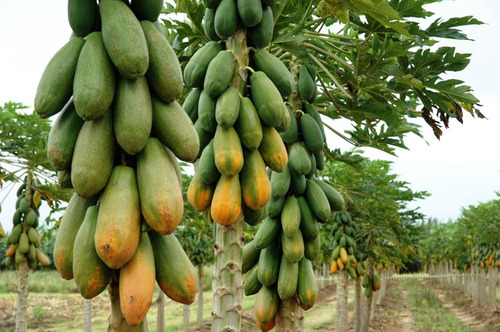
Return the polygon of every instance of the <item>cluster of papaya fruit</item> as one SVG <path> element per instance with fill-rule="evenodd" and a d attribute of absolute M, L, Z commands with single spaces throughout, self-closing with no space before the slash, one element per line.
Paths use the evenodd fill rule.
<path fill-rule="evenodd" d="M 487 244 L 486 243 L 482 243 L 478 245 L 477 244 L 475 249 L 472 252 L 472 263 L 480 266 L 484 268 L 485 267 L 493 266 L 500 267 L 500 249 L 495 249 L 500 247 L 500 244 L 495 245 L 491 243 Z"/>
<path fill-rule="evenodd" d="M 74 278 L 82 297 L 93 298 L 102 292 L 110 282 L 110 278 L 119 274 L 119 290 L 121 310 L 129 325 L 135 326 L 141 323 L 152 302 L 155 280 L 166 295 L 178 302 L 193 303 L 196 291 L 195 270 L 173 232 L 183 216 L 183 204 L 180 167 L 177 159 L 192 162 L 198 153 L 199 143 L 197 132 L 192 122 L 177 101 L 183 90 L 182 71 L 175 53 L 165 37 L 157 20 L 163 7 L 163 1 L 134 1 L 110 0 L 88 1 L 68 0 L 68 17 L 74 34 L 69 42 L 58 51 L 49 62 L 40 80 L 35 99 L 35 110 L 41 117 L 48 117 L 62 111 L 50 131 L 48 143 L 49 162 L 58 171 L 61 184 L 76 189 L 58 228 L 54 250 L 55 265 L 64 280 Z"/>
<path fill-rule="evenodd" d="M 331 273 L 335 274 L 340 270 L 346 270 L 353 280 L 366 274 L 366 263 L 367 255 L 360 253 L 356 246 L 355 235 L 357 229 L 357 225 L 353 220 L 349 212 L 344 211 L 336 213 L 333 218 L 334 222 L 332 229 L 332 233 L 333 241 L 332 246 L 333 250 L 331 268 Z"/>
<path fill-rule="evenodd" d="M 371 275 L 365 274 L 362 281 L 362 286 L 365 288 L 364 293 L 366 297 L 371 297 L 372 293 L 377 291 L 380 290 L 381 286 L 381 282 L 379 277 L 375 274 Z"/>
<path fill-rule="evenodd" d="M 37 186 L 33 180 L 31 184 L 31 193 L 27 196 L 26 189 L 28 179 L 26 177 L 23 183 L 19 188 L 17 192 L 16 210 L 13 216 L 13 228 L 7 240 L 7 245 L 10 245 L 6 252 L 6 266 L 10 266 L 15 263 L 17 268 L 27 257 L 30 268 L 36 269 L 38 262 L 46 266 L 51 264 L 50 260 L 43 251 L 39 248 L 41 244 L 41 237 L 36 229 L 39 224 L 39 207 L 41 203 L 42 193 L 33 189 Z"/>
<path fill-rule="evenodd" d="M 247 30 L 247 35 L 248 45 L 258 48 L 262 48 L 266 46 L 270 43 L 272 38 L 274 21 L 273 17 L 272 6 L 276 4 L 277 0 L 202 0 L 206 8 L 203 20 L 204 31 L 206 35 L 210 40 L 215 41 L 227 39 L 234 35 L 239 26 L 244 26 Z"/>

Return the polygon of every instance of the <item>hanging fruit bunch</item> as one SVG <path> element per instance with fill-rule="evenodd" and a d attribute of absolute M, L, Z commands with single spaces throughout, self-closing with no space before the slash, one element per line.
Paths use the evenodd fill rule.
<path fill-rule="evenodd" d="M 17 192 L 16 210 L 13 216 L 13 228 L 7 240 L 7 245 L 10 245 L 6 252 L 6 267 L 15 264 L 17 268 L 26 258 L 31 269 L 35 270 L 39 262 L 46 267 L 51 264 L 50 260 L 44 252 L 40 249 L 41 241 L 40 235 L 36 229 L 39 224 L 39 208 L 41 204 L 42 193 L 36 189 L 36 182 L 31 176 L 26 176 L 22 184 L 19 188 Z"/>
<path fill-rule="evenodd" d="M 182 218 L 183 208 L 180 168 L 177 159 L 193 161 L 198 154 L 199 140 L 194 125 L 177 101 L 183 90 L 182 72 L 175 53 L 165 37 L 161 25 L 157 22 L 164 1 L 132 1 L 112 0 L 86 1 L 68 0 L 68 19 L 74 35 L 50 60 L 40 80 L 35 99 L 35 111 L 44 118 L 60 113 L 54 123 L 49 135 L 47 152 L 50 163 L 57 170 L 61 185 L 74 188 L 75 192 L 68 205 L 58 230 L 54 250 L 55 266 L 64 279 L 74 279 L 82 297 L 93 298 L 102 292 L 114 277 L 118 283 L 121 310 L 128 324 L 135 327 L 141 323 L 151 305 L 155 280 L 163 291 L 175 301 L 188 304 L 194 301 L 196 290 L 195 270 L 173 233 Z"/>

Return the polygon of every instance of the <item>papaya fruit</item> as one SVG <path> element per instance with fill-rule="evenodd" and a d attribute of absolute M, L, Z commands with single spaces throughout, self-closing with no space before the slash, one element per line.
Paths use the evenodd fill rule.
<path fill-rule="evenodd" d="M 29 244 L 29 249 L 26 255 L 28 259 L 29 263 L 34 262 L 35 264 L 33 268 L 34 270 L 36 267 L 36 249 L 34 245 L 33 244 Z"/>
<path fill-rule="evenodd" d="M 263 138 L 261 143 L 258 149 L 262 156 L 264 161 L 269 168 L 276 172 L 282 172 L 286 166 L 288 162 L 288 154 L 285 146 L 278 133 L 275 128 L 263 126 Z"/>
<path fill-rule="evenodd" d="M 285 109 L 286 109 L 283 113 L 283 117 L 281 122 L 278 126 L 274 127 L 276 128 L 278 132 L 283 132 L 287 130 L 291 124 L 291 117 L 289 112 L 288 111 L 289 106 L 285 105 Z"/>
<path fill-rule="evenodd" d="M 341 211 L 345 208 L 345 203 L 344 199 L 340 193 L 332 186 L 324 181 L 320 179 L 314 178 L 313 181 L 316 182 L 323 191 L 328 200 L 330 207 L 331 211 Z"/>
<path fill-rule="evenodd" d="M 215 189 L 215 183 L 208 184 L 203 180 L 200 172 L 196 172 L 190 183 L 188 188 L 187 195 L 188 200 L 191 205 L 196 211 L 201 212 L 205 211 L 209 209 L 211 204 Z"/>
<path fill-rule="evenodd" d="M 262 71 L 257 71 L 250 76 L 252 99 L 259 116 L 264 124 L 269 127 L 275 127 L 279 125 L 283 119 L 285 111 L 287 111 L 280 94 L 277 88 L 268 76 Z"/>
<path fill-rule="evenodd" d="M 84 37 L 88 35 L 93 29 L 95 22 L 96 13 L 98 10 L 97 1 L 81 0 L 68 0 L 68 18 L 69 24 L 75 35 L 79 37 Z"/>
<path fill-rule="evenodd" d="M 320 237 L 319 234 L 316 238 L 310 241 L 304 241 L 304 257 L 312 261 L 313 260 L 319 255 L 321 248 L 321 244 Z"/>
<path fill-rule="evenodd" d="M 300 95 L 304 100 L 309 101 L 313 98 L 316 87 L 315 83 L 305 65 L 301 65 L 299 68 L 298 83 L 298 90 Z"/>
<path fill-rule="evenodd" d="M 204 148 L 202 153 L 199 159 L 197 169 L 197 173 L 199 173 L 200 179 L 207 184 L 211 184 L 216 182 L 220 177 L 220 173 L 216 166 L 214 150 L 214 140 L 212 139 L 208 145 Z"/>
<path fill-rule="evenodd" d="M 243 281 L 243 288 L 245 296 L 248 296 L 253 295 L 258 293 L 258 292 L 262 286 L 258 278 L 258 264 L 257 264 L 249 270 L 246 274 Z"/>
<path fill-rule="evenodd" d="M 261 222 L 265 217 L 266 215 L 266 210 L 267 212 L 266 206 L 265 206 L 259 210 L 255 211 L 248 207 L 247 207 L 244 203 L 243 208 L 244 221 L 248 224 L 252 226 L 254 226 Z"/>
<path fill-rule="evenodd" d="M 215 163 L 217 168 L 221 174 L 230 177 L 237 175 L 241 170 L 244 163 L 243 152 L 238 134 L 233 127 L 225 128 L 218 126 L 214 137 L 213 144 Z"/>
<path fill-rule="evenodd" d="M 184 206 L 183 202 L 182 191 L 175 168 L 164 147 L 158 139 L 151 137 L 148 140 L 143 150 L 138 154 L 137 161 L 137 182 L 140 196 L 140 200 L 142 215 L 149 226 L 156 231 L 162 234 L 169 234 L 173 232 L 182 218 Z"/>
<path fill-rule="evenodd" d="M 276 283 L 278 279 L 279 268 L 281 253 L 278 242 L 272 242 L 270 245 L 260 251 L 258 269 L 258 274 L 257 272 L 259 282 L 263 285 L 269 287 Z"/>
<path fill-rule="evenodd" d="M 163 235 L 150 230 L 149 235 L 153 249 L 156 275 L 156 280 L 159 286 L 168 297 L 177 302 L 185 304 L 189 304 L 193 303 L 197 292 L 196 273 L 195 269 L 178 240 L 174 234 L 167 235 Z"/>
<path fill-rule="evenodd" d="M 235 123 L 238 117 L 240 109 L 240 97 L 239 93 L 237 89 L 233 87 L 229 87 L 217 98 L 215 112 L 215 116 L 217 124 L 225 128 L 232 127 Z"/>
<path fill-rule="evenodd" d="M 19 243 L 17 250 L 19 250 L 22 254 L 26 254 L 29 250 L 29 245 L 30 245 L 28 236 L 27 235 L 25 232 L 21 232 L 19 240 L 18 245 Z"/>
<path fill-rule="evenodd" d="M 322 134 L 323 140 L 325 144 L 326 142 L 326 136 L 323 123 L 320 114 L 314 105 L 313 105 L 309 103 L 303 103 L 303 105 L 302 110 L 307 114 L 308 114 L 315 120 L 319 127 Z"/>
<path fill-rule="evenodd" d="M 261 250 L 273 243 L 277 237 L 280 233 L 281 227 L 279 220 L 268 216 L 262 222 L 256 233 L 253 241 L 253 245 L 256 249 Z"/>
<path fill-rule="evenodd" d="M 81 50 L 78 60 L 74 77 L 73 88 L 73 100 L 76 111 L 81 118 L 87 121 L 98 119 L 102 117 L 109 109 L 114 98 L 116 82 L 117 81 L 115 69 L 106 51 L 103 41 L 101 32 L 96 31 L 89 34 L 84 45 Z"/>
<path fill-rule="evenodd" d="M 278 197 L 287 195 L 286 194 L 290 186 L 290 181 L 291 181 L 289 169 L 287 165 L 283 170 L 282 172 L 278 172 L 272 171 L 270 180 L 272 191 L 272 195 Z"/>
<path fill-rule="evenodd" d="M 211 133 L 215 132 L 217 127 L 217 123 L 215 115 L 216 107 L 216 99 L 212 98 L 208 96 L 205 90 L 201 90 L 198 106 L 198 119 L 204 130 Z"/>
<path fill-rule="evenodd" d="M 71 163 L 78 134 L 84 122 L 78 115 L 75 110 L 73 102 L 69 102 L 58 116 L 56 120 L 53 124 L 50 130 L 47 143 L 47 154 L 50 164 L 58 171 L 66 170 L 71 168 Z"/>
<path fill-rule="evenodd" d="M 207 68 L 206 74 L 204 79 L 203 88 L 207 95 L 213 98 L 217 98 L 228 88 L 233 74 L 234 66 L 233 56 L 231 52 L 227 50 L 222 50 L 211 60 Z M 230 1 L 235 1 L 233 0 L 227 0 Z"/>
<path fill-rule="evenodd" d="M 20 243 L 14 243 L 16 244 L 11 244 L 7 250 L 6 249 L 5 255 L 6 257 L 10 257 L 14 256 L 16 251 L 19 244 Z"/>
<path fill-rule="evenodd" d="M 256 248 L 254 240 L 251 240 L 251 241 L 244 245 L 244 247 L 242 253 L 242 273 L 244 274 L 251 270 L 252 268 L 256 266 L 257 262 L 259 261 L 260 253 L 261 250 Z"/>
<path fill-rule="evenodd" d="M 41 116 L 39 117 L 45 118 L 49 117 L 61 111 L 66 104 L 70 99 L 73 92 L 73 83 L 79 55 L 82 48 L 85 42 L 83 38 L 77 37 L 67 42 L 63 47 L 56 52 L 47 65 L 43 72 L 36 91 L 34 103 L 35 112 Z"/>
<path fill-rule="evenodd" d="M 274 19 L 273 15 L 272 8 L 266 5 L 263 10 L 261 21 L 256 25 L 252 27 L 247 30 L 248 38 L 251 44 L 258 48 L 263 48 L 267 46 L 271 42 L 273 37 Z"/>
<path fill-rule="evenodd" d="M 301 214 L 300 210 L 299 203 L 296 197 L 291 195 L 286 198 L 281 214 L 281 223 L 284 235 L 289 238 L 293 238 L 295 235 L 295 233 L 299 231 L 299 227 L 301 222 Z"/>
<path fill-rule="evenodd" d="M 322 151 L 318 153 L 314 153 L 314 155 L 316 163 L 316 169 L 319 170 L 323 170 L 325 165 L 325 159 L 323 151 Z"/>
<path fill-rule="evenodd" d="M 97 222 L 95 238 L 95 247 L 98 255 L 111 269 L 117 269 L 121 267 L 131 259 L 137 248 L 140 236 L 140 228 L 141 216 L 139 196 L 135 171 L 132 167 L 124 166 L 115 166 L 102 196 L 99 211 Z"/>
<path fill-rule="evenodd" d="M 299 174 L 294 170 L 290 167 L 289 166 L 290 174 L 290 193 L 294 194 L 295 195 L 303 195 L 306 189 L 307 184 L 307 180 L 304 174 Z"/>
<path fill-rule="evenodd" d="M 36 229 L 30 226 L 27 232 L 27 233 L 30 244 L 31 243 L 37 248 L 40 246 L 41 242 L 40 236 Z"/>
<path fill-rule="evenodd" d="M 73 267 L 74 278 L 79 292 L 85 299 L 92 299 L 104 291 L 109 283 L 111 276 L 111 269 L 101 260 L 96 251 L 94 239 L 95 239 L 99 207 L 95 206 L 89 206 L 87 210 L 81 226 L 77 233 L 73 250 Z"/>
<path fill-rule="evenodd" d="M 190 59 L 186 65 L 184 69 L 184 78 L 185 84 L 189 87 L 195 87 L 202 88 L 204 81 L 206 72 L 210 62 L 221 50 L 221 45 L 214 41 L 210 41 L 200 48 L 195 53 Z"/>
<path fill-rule="evenodd" d="M 261 21 L 262 17 L 262 5 L 260 0 L 254 1 L 256 0 L 236 0 L 237 10 L 239 17 L 241 21 L 245 27 L 252 27 L 256 25 Z"/>
<path fill-rule="evenodd" d="M 220 4 L 221 0 L 203 0 L 203 4 L 204 4 L 206 8 L 215 9 Z"/>
<path fill-rule="evenodd" d="M 312 180 L 307 180 L 307 183 L 305 193 L 306 198 L 309 205 L 311 209 L 318 219 L 323 221 L 327 220 L 330 216 L 331 212 L 330 205 L 326 196 L 321 188 L 317 183 Z"/>
<path fill-rule="evenodd" d="M 289 162 L 288 163 L 289 167 L 299 174 L 304 175 L 308 174 L 311 170 L 312 166 L 308 151 L 298 142 L 290 145 L 288 158 Z"/>
<path fill-rule="evenodd" d="M 128 79 L 136 79 L 137 77 L 145 75 L 149 65 L 149 58 L 148 47 L 145 36 L 139 21 L 129 7 L 122 0 L 101 0 L 99 6 L 102 28 L 102 38 L 107 52 L 111 60 L 122 76 Z"/>
<path fill-rule="evenodd" d="M 186 97 L 182 105 L 182 107 L 184 110 L 188 115 L 193 123 L 198 119 L 198 105 L 201 93 L 201 89 L 197 88 L 193 88 Z"/>
<path fill-rule="evenodd" d="M 103 118 L 92 121 L 86 121 L 83 125 L 78 135 L 71 165 L 71 181 L 76 192 L 82 197 L 87 198 L 95 195 L 101 191 L 105 186 L 111 173 L 113 166 L 115 154 L 115 139 L 113 129 L 113 125 L 111 112 L 107 112 Z"/>
<path fill-rule="evenodd" d="M 140 77 L 134 80 L 128 80 L 121 76 L 118 80 L 115 98 L 113 104 L 113 125 L 116 139 L 121 148 L 129 155 L 135 155 L 143 149 L 151 132 L 153 115 L 151 97 L 147 81 L 145 77 Z"/>
<path fill-rule="evenodd" d="M 304 241 L 311 241 L 317 237 L 319 233 L 319 225 L 314 214 L 308 204 L 304 196 L 299 196 L 298 199 L 299 206 L 301 219 L 300 224 L 300 230 L 303 236 Z"/>
<path fill-rule="evenodd" d="M 120 307 L 124 317 L 130 326 L 138 326 L 144 319 L 151 305 L 155 288 L 156 271 L 155 270 L 155 259 L 150 239 L 147 232 L 141 234 L 137 249 L 131 260 L 121 267 L 119 278 L 119 285 Z"/>
<path fill-rule="evenodd" d="M 159 98 L 168 103 L 178 99 L 181 95 L 183 90 L 183 77 L 181 67 L 175 51 L 165 37 L 164 33 L 158 31 L 155 27 L 153 23 L 147 20 L 142 20 L 141 25 L 146 39 L 149 56 L 149 65 L 145 75 L 150 86 Z"/>
<path fill-rule="evenodd" d="M 235 0 L 222 0 L 217 7 L 215 15 L 214 22 L 215 30 L 218 36 L 222 39 L 228 39 L 229 37 L 233 36 L 236 31 L 238 22 L 238 15 Z"/>
<path fill-rule="evenodd" d="M 318 153 L 322 151 L 323 147 L 323 138 L 320 127 L 314 119 L 308 114 L 303 114 L 300 118 L 300 124 L 304 140 L 309 150 L 313 153 Z"/>
<path fill-rule="evenodd" d="M 260 154 L 257 150 L 252 151 L 244 151 L 244 164 L 240 174 L 240 179 L 242 191 L 242 197 L 245 204 L 247 206 L 253 210 L 257 211 L 264 207 L 268 201 L 271 195 L 271 184 L 266 170 L 266 166 Z"/>
<path fill-rule="evenodd" d="M 53 253 L 54 261 L 54 265 L 63 279 L 69 280 L 73 279 L 73 249 L 77 233 L 84 219 L 88 207 L 94 205 L 98 197 L 84 198 L 75 193 L 74 193 L 70 200 L 62 217 L 56 236 Z"/>
<path fill-rule="evenodd" d="M 257 70 L 264 72 L 277 88 L 283 98 L 287 98 L 293 92 L 295 84 L 293 77 L 289 70 L 282 61 L 268 51 L 264 48 L 261 48 L 254 53 L 253 58 L 255 62 Z"/>
<path fill-rule="evenodd" d="M 36 248 L 36 257 L 37 259 L 42 265 L 47 266 L 51 265 L 51 261 L 50 260 L 45 253 L 44 253 L 38 248 Z"/>
<path fill-rule="evenodd" d="M 200 147 L 200 142 L 197 131 L 188 115 L 185 112 L 176 100 L 168 104 L 152 94 L 153 117 L 152 124 L 152 133 L 182 161 L 193 162 L 198 155 Z"/>
<path fill-rule="evenodd" d="M 241 186 L 238 176 L 231 176 L 221 175 L 220 179 L 218 180 L 212 200 L 210 211 L 213 220 L 222 225 L 230 225 L 236 221 L 241 214 L 242 210 L 241 203 Z"/>
<path fill-rule="evenodd" d="M 299 269 L 297 291 L 297 296 L 301 307 L 305 310 L 310 309 L 315 303 L 318 296 L 317 284 L 315 278 L 313 268 L 310 260 L 304 257 L 299 263 Z"/>
<path fill-rule="evenodd" d="M 340 270 L 344 270 L 345 265 L 339 256 L 336 261 L 337 263 L 337 265 Z"/>
<path fill-rule="evenodd" d="M 194 126 L 196 131 L 199 138 L 199 151 L 196 157 L 197 160 L 201 155 L 201 154 L 204 149 L 209 143 L 213 138 L 213 133 L 211 133 L 205 130 L 201 124 L 199 119 L 195 122 Z"/>
<path fill-rule="evenodd" d="M 36 212 L 34 211 L 36 210 L 32 208 L 28 210 L 28 211 L 25 215 L 24 220 L 25 224 L 29 226 L 34 226 L 38 220 L 38 216 Z"/>
<path fill-rule="evenodd" d="M 256 319 L 255 322 L 256 325 L 259 330 L 260 328 L 260 331 L 265 332 L 272 330 L 276 325 L 276 320 L 274 317 L 272 320 L 266 323 L 262 323 L 260 320 Z"/>
<path fill-rule="evenodd" d="M 373 290 L 376 291 L 380 290 L 381 287 L 381 283 L 380 279 L 377 275 L 373 275 L 372 278 L 372 280 Z"/>
<path fill-rule="evenodd" d="M 281 242 L 282 246 L 283 254 L 289 262 L 293 263 L 298 262 L 304 257 L 304 243 L 302 235 L 300 231 L 296 231 L 294 236 L 290 238 L 286 236 L 282 231 L 281 236 Z"/>
<path fill-rule="evenodd" d="M 161 12 L 163 8 L 163 0 L 133 0 L 130 5 L 132 10 L 136 16 L 140 20 L 147 20 L 151 22 L 157 21 Z"/>
<path fill-rule="evenodd" d="M 60 186 L 63 188 L 73 188 L 73 186 L 71 182 L 71 177 L 70 168 L 69 170 L 57 171 L 58 181 L 59 186 Z"/>
<path fill-rule="evenodd" d="M 336 274 L 338 270 L 338 269 L 336 261 L 334 261 L 331 263 L 331 267 L 330 271 L 332 274 Z"/>
<path fill-rule="evenodd" d="M 234 126 L 240 138 L 242 146 L 251 151 L 258 149 L 262 140 L 262 125 L 258 114 L 256 109 L 251 100 L 247 97 L 241 97 L 240 104 L 240 108 L 236 122 Z"/>
<path fill-rule="evenodd" d="M 255 305 L 256 319 L 265 324 L 273 320 L 278 310 L 279 302 L 279 297 L 275 287 L 273 285 L 272 287 L 262 286 L 257 294 L 255 301 Z"/>
<path fill-rule="evenodd" d="M 284 255 L 281 258 L 279 270 L 279 275 L 277 283 L 277 291 L 279 296 L 281 300 L 285 300 L 290 298 L 296 294 L 297 287 L 298 281 L 298 263 L 292 263 L 288 261 Z"/>
<path fill-rule="evenodd" d="M 220 38 L 217 34 L 215 30 L 215 16 L 216 12 L 215 8 L 208 8 L 207 6 L 203 19 L 203 26 L 204 32 L 208 39 L 212 41 L 216 41 L 220 40 Z"/>
<path fill-rule="evenodd" d="M 277 196 L 271 195 L 271 196 L 266 206 L 267 212 L 270 217 L 277 218 L 281 213 L 283 206 L 285 202 L 285 196 Z"/>
<path fill-rule="evenodd" d="M 15 210 L 13 217 L 13 225 L 15 226 L 21 223 L 23 218 L 23 213 L 18 209 Z"/>

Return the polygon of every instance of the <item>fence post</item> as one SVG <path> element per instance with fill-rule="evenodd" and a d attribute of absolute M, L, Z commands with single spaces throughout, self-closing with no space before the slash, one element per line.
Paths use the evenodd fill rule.
<path fill-rule="evenodd" d="M 492 264 L 489 268 L 489 308 L 492 312 L 496 311 L 497 302 L 496 299 L 496 293 L 497 273 L 496 269 L 498 269 L 493 265 Z"/>

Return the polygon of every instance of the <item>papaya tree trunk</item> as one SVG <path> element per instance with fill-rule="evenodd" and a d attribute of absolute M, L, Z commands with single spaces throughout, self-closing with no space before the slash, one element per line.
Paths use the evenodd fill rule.
<path fill-rule="evenodd" d="M 164 320 L 164 312 L 165 296 L 162 290 L 160 288 L 158 291 L 158 296 L 157 301 L 158 305 L 157 320 L 157 331 L 164 331 L 164 325 L 165 327 Z"/>
<path fill-rule="evenodd" d="M 16 325 L 15 332 L 22 332 L 27 331 L 28 321 L 27 313 L 28 301 L 28 278 L 29 268 L 27 258 L 24 258 L 24 260 L 19 266 L 18 294 L 17 302 L 16 321 Z"/>
<path fill-rule="evenodd" d="M 480 273 L 479 278 L 480 282 L 479 289 L 479 302 L 480 306 L 485 307 L 487 306 L 486 295 L 486 270 L 484 267 L 480 267 Z"/>
<path fill-rule="evenodd" d="M 111 281 L 109 287 L 109 292 L 111 303 L 111 314 L 109 318 L 109 322 L 108 329 L 109 332 L 124 332 L 128 331 L 133 332 L 142 332 L 147 331 L 147 326 L 145 329 L 145 323 L 146 317 L 141 324 L 135 327 L 131 327 L 126 321 L 122 313 L 120 305 L 119 288 L 119 270 L 113 270 Z"/>
<path fill-rule="evenodd" d="M 184 304 L 183 307 L 183 331 L 185 332 L 189 332 L 190 330 L 190 326 L 189 328 L 190 322 L 190 306 Z"/>
<path fill-rule="evenodd" d="M 286 300 L 282 300 L 278 311 L 276 317 L 276 324 L 275 328 L 277 332 L 302 331 L 302 322 L 304 318 L 302 310 L 299 305 L 296 296 Z"/>
<path fill-rule="evenodd" d="M 492 313 L 496 311 L 497 304 L 496 295 L 497 273 L 496 269 L 498 269 L 493 265 L 492 264 L 489 268 L 489 273 L 488 271 L 489 277 L 489 309 Z"/>
<path fill-rule="evenodd" d="M 355 281 L 355 330 L 356 332 L 360 332 L 361 331 L 361 327 L 362 305 L 362 277 L 358 276 L 357 277 Z"/>
<path fill-rule="evenodd" d="M 360 331 L 368 331 L 372 305 L 373 299 L 373 292 L 374 294 L 373 290 L 370 295 L 370 296 L 364 298 L 364 308 L 362 311 L 361 327 Z M 369 275 L 370 281 L 373 277 L 373 264 L 372 262 L 369 258 L 367 261 L 367 274 Z"/>
<path fill-rule="evenodd" d="M 198 264 L 198 299 L 197 320 L 197 325 L 198 329 L 201 329 L 203 322 L 203 268 L 202 264 Z"/>
<path fill-rule="evenodd" d="M 90 299 L 84 299 L 83 302 L 83 310 L 84 314 L 83 325 L 83 331 L 86 332 L 91 332 L 92 330 L 91 324 L 92 308 L 92 303 Z"/>
<path fill-rule="evenodd" d="M 336 320 L 336 331 L 341 332 L 346 332 L 348 328 L 347 291 L 348 272 L 345 270 L 341 270 L 338 272 L 337 295 Z"/>

